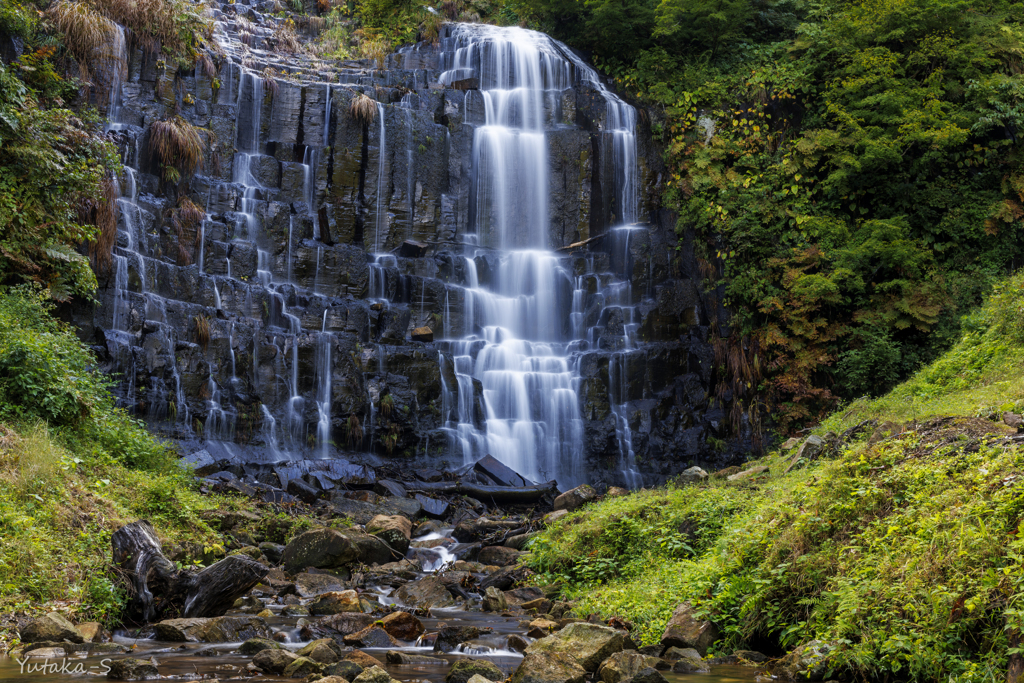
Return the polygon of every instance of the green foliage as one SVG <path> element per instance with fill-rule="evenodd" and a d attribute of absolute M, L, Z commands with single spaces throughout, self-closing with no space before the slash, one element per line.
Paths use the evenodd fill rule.
<path fill-rule="evenodd" d="M 119 461 L 133 467 L 156 467 L 166 460 L 166 449 L 152 438 L 141 423 L 116 409 L 108 388 L 109 380 L 95 369 L 95 357 L 77 338 L 71 328 L 51 317 L 52 308 L 42 292 L 25 287 L 0 290 L 0 420 L 20 423 L 41 421 L 60 432 L 69 444 L 77 445 L 76 451 L 89 451 L 93 457 Z"/>
<path fill-rule="evenodd" d="M 656 643 L 675 606 L 686 599 L 720 626 L 723 638 L 712 649 L 723 653 L 754 644 L 789 649 L 816 638 L 837 646 L 828 662 L 832 675 L 875 680 L 980 680 L 1004 676 L 1011 649 L 1007 634 L 1024 629 L 1024 546 L 1016 533 L 1024 513 L 1024 450 L 1000 442 L 1011 431 L 1000 423 L 973 415 L 1024 407 L 1024 345 L 1024 274 L 1003 282 L 980 310 L 965 319 L 963 338 L 949 352 L 882 399 L 860 401 L 829 418 L 821 429 L 839 433 L 869 418 L 877 420 L 835 459 L 793 463 L 789 456 L 772 455 L 760 462 L 774 473 L 754 486 L 712 479 L 706 484 L 641 492 L 604 501 L 564 518 L 534 539 L 529 563 L 548 579 L 564 581 L 578 613 L 630 618 L 642 643 Z"/>
<path fill-rule="evenodd" d="M 87 259 L 76 251 L 78 245 L 96 238 L 96 226 L 82 223 L 79 209 L 92 198 L 102 196 L 102 182 L 107 175 L 120 169 L 115 147 L 99 136 L 99 121 L 94 115 L 77 115 L 66 109 L 43 109 L 34 94 L 4 66 L 0 63 L 0 282 L 32 281 L 44 284 L 54 298 L 65 299 L 72 295 L 89 295 L 97 284 Z"/>
<path fill-rule="evenodd" d="M 759 369 L 748 382 L 770 401 L 782 429 L 823 416 L 839 398 L 881 394 L 934 358 L 956 338 L 960 315 L 977 304 L 992 282 L 1020 261 L 1024 211 L 1024 151 L 1019 130 L 1024 122 L 1024 32 L 1018 5 L 998 0 L 967 10 L 960 0 L 866 0 L 818 4 L 685 0 L 663 0 L 657 7 L 653 42 L 635 41 L 628 47 L 605 40 L 593 49 L 618 82 L 657 110 L 652 128 L 664 138 L 669 175 L 663 202 L 680 213 L 679 230 L 697 232 L 696 252 L 708 284 L 722 284 L 727 306 L 734 312 L 731 347 L 747 349 Z M 600 16 L 590 2 L 560 30 L 573 41 Z M 537 3 L 538 24 L 556 24 L 556 7 Z M 720 364 L 722 381 L 735 387 L 734 369 Z"/>

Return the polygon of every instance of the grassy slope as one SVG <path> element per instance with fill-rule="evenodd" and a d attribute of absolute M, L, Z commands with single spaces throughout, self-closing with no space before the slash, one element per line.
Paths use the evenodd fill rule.
<path fill-rule="evenodd" d="M 260 508 L 247 498 L 224 495 L 201 495 L 194 477 L 180 469 L 173 453 L 149 434 L 142 425 L 115 407 L 104 378 L 91 367 L 95 359 L 68 327 L 54 320 L 42 292 L 0 288 L 0 615 L 9 611 L 35 612 L 60 609 L 76 620 L 98 619 L 115 625 L 126 596 L 112 572 L 110 536 L 123 524 L 142 518 L 150 520 L 168 550 L 172 544 L 183 551 L 175 556 L 188 563 L 212 561 L 249 540 L 285 541 L 285 535 L 307 529 L 313 522 L 296 510 L 281 512 L 269 505 Z M 206 510 L 245 510 L 258 512 L 260 517 L 231 532 L 239 539 L 228 538 L 201 514 Z M 11 622 L 0 617 L 0 650 L 14 635 Z"/>
<path fill-rule="evenodd" d="M 719 479 L 697 486 L 669 487 L 605 501 L 569 516 L 534 542 L 533 566 L 566 583 L 581 612 L 623 615 L 632 621 L 644 643 L 656 642 L 675 605 L 688 599 L 723 627 L 722 653 L 744 645 L 780 652 L 817 637 L 840 645 L 833 668 L 879 678 L 975 680 L 1004 678 L 1008 654 L 1007 626 L 1020 627 L 1023 543 L 1017 539 L 1018 520 L 1024 505 L 1024 460 L 1018 448 L 1000 441 L 1013 431 L 987 416 L 1024 405 L 1023 275 L 1002 283 L 983 308 L 965 320 L 963 339 L 943 357 L 882 399 L 858 401 L 833 415 L 817 430 L 821 435 L 839 434 L 868 419 L 872 421 L 828 457 L 790 467 L 790 454 L 773 453 L 756 464 L 768 465 L 771 475 L 739 485 Z"/>

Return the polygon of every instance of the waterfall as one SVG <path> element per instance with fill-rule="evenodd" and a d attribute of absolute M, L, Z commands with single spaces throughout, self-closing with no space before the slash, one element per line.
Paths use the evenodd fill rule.
<path fill-rule="evenodd" d="M 499 250 L 500 259 L 487 287 L 480 287 L 473 258 L 466 258 L 466 297 L 463 338 L 448 342 L 457 381 L 458 402 L 445 411 L 453 449 L 467 463 L 489 454 L 528 477 L 538 481 L 556 479 L 564 486 L 577 484 L 582 477 L 583 423 L 580 416 L 576 364 L 569 358 L 569 346 L 581 327 L 582 299 L 574 305 L 577 286 L 563 260 L 550 250 L 548 131 L 555 120 L 560 92 L 582 81 L 601 91 L 607 106 L 604 135 L 610 137 L 617 172 L 616 194 L 620 215 L 631 220 L 636 214 L 635 111 L 601 86 L 596 74 L 561 44 L 543 34 L 523 29 L 459 24 L 442 43 L 442 84 L 477 77 L 484 106 L 484 122 L 475 129 L 472 152 L 472 211 L 469 220 L 479 245 Z M 474 379 L 481 383 L 484 424 L 474 420 Z M 446 302 L 445 333 L 452 338 Z"/>

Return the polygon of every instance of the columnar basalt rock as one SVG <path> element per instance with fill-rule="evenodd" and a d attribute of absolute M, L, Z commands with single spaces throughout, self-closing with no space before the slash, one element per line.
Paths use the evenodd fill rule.
<path fill-rule="evenodd" d="M 573 441 L 574 450 L 550 454 L 538 445 L 529 468 L 490 453 L 539 481 L 557 478 L 562 488 L 597 479 L 633 487 L 662 480 L 696 461 L 718 464 L 749 447 L 747 434 L 722 451 L 707 444 L 726 435 L 722 398 L 712 396 L 714 357 L 708 336 L 720 313 L 699 287 L 701 276 L 690 246 L 677 251 L 673 216 L 656 208 L 663 172 L 647 123 L 600 85 L 596 74 L 563 45 L 537 33 L 446 24 L 438 45 L 418 44 L 389 56 L 384 70 L 366 61 L 320 66 L 297 57 L 281 58 L 266 48 L 278 21 L 257 4 L 245 12 L 251 25 L 243 45 L 236 4 L 215 4 L 216 39 L 224 50 L 215 74 L 175 74 L 140 48 L 131 52 L 110 127 L 127 167 L 120 183 L 118 238 L 110 271 L 99 272 L 98 302 L 67 311 L 108 372 L 120 376 L 120 403 L 190 453 L 204 449 L 215 462 L 264 463 L 336 456 L 379 465 L 379 458 L 455 466 L 490 452 L 500 434 L 494 418 L 502 409 L 482 368 L 466 371 L 488 344 L 497 345 L 483 292 L 502 290 L 521 248 L 551 250 L 541 261 L 524 259 L 520 275 L 537 278 L 542 260 L 556 279 L 535 284 L 552 290 L 553 329 L 533 332 L 556 351 L 525 351 L 536 375 L 551 372 L 545 354 L 563 359 L 568 383 L 556 393 L 576 406 L 546 407 L 543 386 L 528 378 L 526 389 L 537 394 L 528 415 L 505 419 L 512 444 L 531 429 L 538 444 Z M 507 124 L 521 143 L 535 133 L 541 136 L 539 179 L 512 165 L 508 183 L 543 181 L 544 213 L 529 240 L 507 224 L 533 226 L 527 202 L 500 203 L 486 175 L 497 168 L 486 147 L 499 84 L 472 56 L 490 41 L 536 43 L 545 72 L 540 117 L 520 130 L 514 104 Z M 195 176 L 173 186 L 149 150 L 149 126 L 180 112 L 206 139 L 202 166 Z M 186 199 L 206 213 L 195 225 L 179 216 Z M 480 73 L 454 82 L 449 72 L 461 59 Z M 372 97 L 373 113 L 357 113 L 354 100 Z M 506 292 L 503 307 L 532 295 Z"/>

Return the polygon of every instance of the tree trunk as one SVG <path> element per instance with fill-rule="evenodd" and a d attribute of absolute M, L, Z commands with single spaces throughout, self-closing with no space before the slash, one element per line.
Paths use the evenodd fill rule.
<path fill-rule="evenodd" d="M 114 563 L 124 571 L 131 588 L 126 617 L 133 621 L 145 623 L 178 617 L 211 617 L 223 615 L 234 603 L 267 575 L 269 568 L 243 555 L 230 556 L 198 572 L 180 569 L 162 554 L 160 543 L 151 525 L 147 521 L 141 520 L 122 527 L 113 534 L 112 541 Z"/>

